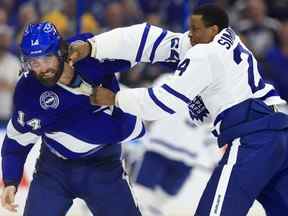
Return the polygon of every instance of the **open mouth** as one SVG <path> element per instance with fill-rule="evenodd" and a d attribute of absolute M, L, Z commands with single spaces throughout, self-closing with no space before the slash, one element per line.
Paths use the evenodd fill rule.
<path fill-rule="evenodd" d="M 45 79 L 49 79 L 54 77 L 55 75 L 55 73 L 50 71 L 51 72 L 48 72 L 44 73 L 42 77 Z"/>

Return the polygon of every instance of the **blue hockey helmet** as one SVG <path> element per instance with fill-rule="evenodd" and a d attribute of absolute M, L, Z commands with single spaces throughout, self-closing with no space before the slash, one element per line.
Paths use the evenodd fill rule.
<path fill-rule="evenodd" d="M 59 56 L 63 55 L 61 53 L 61 46 L 62 38 L 53 24 L 49 22 L 41 22 L 39 23 L 33 24 L 29 24 L 25 30 L 23 34 L 23 37 L 20 45 L 22 54 L 24 58 L 28 57 L 36 57 L 54 54 Z"/>
<path fill-rule="evenodd" d="M 30 72 L 32 68 L 30 62 L 31 59 L 48 56 L 55 55 L 60 60 L 59 70 L 62 74 L 64 67 L 64 63 L 67 59 L 68 53 L 68 43 L 64 40 L 62 38 L 56 28 L 52 23 L 48 22 L 39 22 L 41 23 L 30 24 L 27 26 L 23 34 L 22 40 L 20 44 L 21 54 L 22 54 L 21 59 L 21 69 L 20 73 L 26 74 Z"/>

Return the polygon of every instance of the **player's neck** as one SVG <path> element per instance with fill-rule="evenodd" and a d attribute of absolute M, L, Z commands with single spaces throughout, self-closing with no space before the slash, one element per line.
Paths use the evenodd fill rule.
<path fill-rule="evenodd" d="M 64 67 L 63 72 L 59 80 L 60 83 L 65 85 L 69 85 L 73 79 L 74 75 L 74 69 L 66 63 L 64 63 Z"/>

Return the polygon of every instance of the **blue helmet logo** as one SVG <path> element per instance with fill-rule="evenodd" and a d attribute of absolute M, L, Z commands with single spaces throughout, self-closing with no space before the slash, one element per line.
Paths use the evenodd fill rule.
<path fill-rule="evenodd" d="M 52 54 L 59 54 L 60 45 L 61 39 L 61 37 L 57 31 L 55 26 L 51 23 L 47 22 L 40 22 L 42 23 L 33 24 L 29 24 L 25 30 L 23 36 L 22 41 L 20 45 L 22 54 L 25 57 L 34 57 Z"/>

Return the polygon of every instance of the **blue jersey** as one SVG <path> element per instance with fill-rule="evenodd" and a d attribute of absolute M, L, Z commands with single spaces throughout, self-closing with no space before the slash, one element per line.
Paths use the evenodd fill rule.
<path fill-rule="evenodd" d="M 74 159 L 95 157 L 100 159 L 111 156 L 120 157 L 121 147 L 118 143 L 138 138 L 144 134 L 144 128 L 141 120 L 129 114 L 122 112 L 119 108 L 113 107 L 102 107 L 90 105 L 89 94 L 79 90 L 85 88 L 90 89 L 94 86 L 101 85 L 115 92 L 119 90 L 119 86 L 114 74 L 116 72 L 126 70 L 130 67 L 129 61 L 99 61 L 92 58 L 87 58 L 78 62 L 75 66 L 75 77 L 70 87 L 59 84 L 52 87 L 43 86 L 33 75 L 29 74 L 22 75 L 19 80 L 16 87 L 14 97 L 14 110 L 10 121 L 7 127 L 7 132 L 2 149 L 2 160 L 3 178 L 5 183 L 13 183 L 18 184 L 22 176 L 24 163 L 29 152 L 33 145 L 41 138 L 43 143 L 47 145 L 52 152 L 65 159 Z M 84 40 L 93 35 L 86 34 L 72 38 L 69 42 L 79 39 Z"/>

